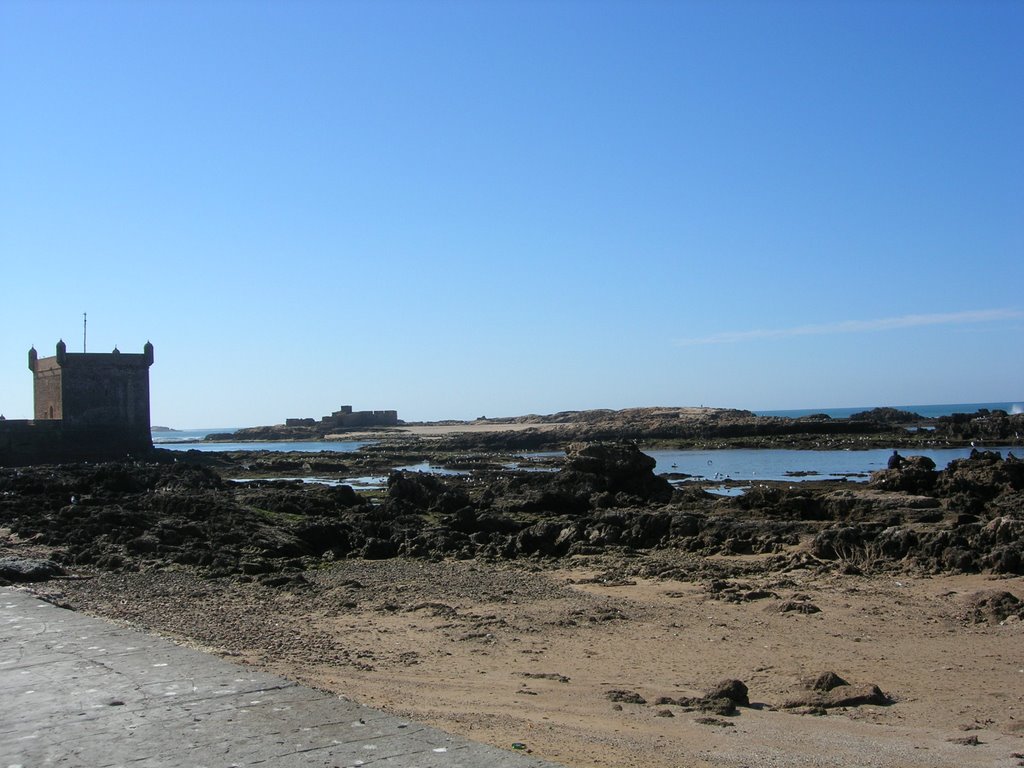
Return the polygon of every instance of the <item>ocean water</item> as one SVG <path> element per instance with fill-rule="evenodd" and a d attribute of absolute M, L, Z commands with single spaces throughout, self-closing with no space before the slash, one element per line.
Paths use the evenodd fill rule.
<path fill-rule="evenodd" d="M 973 413 L 983 408 L 990 410 L 1003 410 L 1009 413 L 1024 413 L 1024 398 L 1010 402 L 915 405 L 901 405 L 887 406 L 921 415 L 926 418 L 935 418 L 952 415 L 954 413 Z M 775 416 L 793 418 L 823 413 L 833 418 L 847 418 L 854 414 L 870 410 L 879 406 L 865 406 L 850 408 L 828 408 L 758 411 L 753 412 L 760 416 Z"/>
<path fill-rule="evenodd" d="M 181 443 L 194 443 L 203 441 L 207 435 L 217 433 L 232 433 L 236 431 L 236 428 L 207 428 L 203 429 L 198 429 L 163 431 L 152 431 L 152 438 L 154 443 L 163 447 L 173 448 L 174 446 L 168 444 Z"/>
<path fill-rule="evenodd" d="M 156 447 L 172 450 L 195 450 L 206 452 L 267 450 L 279 452 L 284 451 L 309 452 L 354 452 L 371 442 L 365 441 L 249 442 L 205 442 L 204 438 L 209 434 L 234 432 L 236 428 L 208 428 L 201 429 L 166 431 L 157 431 L 152 433 L 153 442 Z"/>
<path fill-rule="evenodd" d="M 778 481 L 825 480 L 846 478 L 852 481 L 866 481 L 872 472 L 886 468 L 893 449 L 843 450 L 729 449 L 702 451 L 650 450 L 645 452 L 657 461 L 655 474 L 674 473 L 691 475 L 694 479 L 756 481 Z M 939 469 L 945 468 L 951 461 L 969 457 L 972 448 L 964 448 L 900 450 L 902 456 L 921 455 L 931 458 Z M 1005 457 L 1011 451 L 1017 457 L 1024 458 L 1024 446 L 993 448 Z"/>
<path fill-rule="evenodd" d="M 316 453 L 323 452 L 355 452 L 364 446 L 372 444 L 372 441 L 354 441 L 268 442 L 212 442 L 158 441 L 154 438 L 154 446 L 165 449 L 184 451 L 195 450 L 203 452 L 259 451 Z"/>

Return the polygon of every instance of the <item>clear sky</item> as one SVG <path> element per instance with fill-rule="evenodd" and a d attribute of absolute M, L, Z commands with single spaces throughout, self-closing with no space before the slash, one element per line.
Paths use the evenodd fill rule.
<path fill-rule="evenodd" d="M 1024 3 L 1015 0 L 711 1 L 237 1 L 72 2 L 4 0 L 0 7 L 0 409 L 9 419 L 32 416 L 28 347 L 50 356 L 59 337 L 80 352 L 83 312 L 88 312 L 89 351 L 140 352 L 148 339 L 156 346 L 151 378 L 153 422 L 176 427 L 243 426 L 325 414 L 346 403 L 358 409 L 393 408 L 409 420 L 511 415 L 586 408 L 700 404 L 757 409 L 1021 400 L 1024 386 Z"/>

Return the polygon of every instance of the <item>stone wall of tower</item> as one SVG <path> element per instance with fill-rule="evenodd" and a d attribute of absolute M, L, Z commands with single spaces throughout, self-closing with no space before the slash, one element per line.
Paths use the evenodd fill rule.
<path fill-rule="evenodd" d="M 112 353 L 67 353 L 62 341 L 54 357 L 38 358 L 30 352 L 29 363 L 34 375 L 35 415 L 36 420 L 58 419 L 71 427 L 104 426 L 143 430 L 148 434 L 150 426 L 149 385 L 149 368 L 153 361 L 153 347 L 148 342 L 142 354 L 125 354 L 115 349 Z"/>
<path fill-rule="evenodd" d="M 57 357 L 50 357 L 36 361 L 33 369 L 34 409 L 34 419 L 39 420 L 59 420 L 63 418 L 62 397 L 62 369 L 57 363 Z"/>
<path fill-rule="evenodd" d="M 148 365 L 144 363 L 142 355 L 127 355 L 114 353 L 107 355 L 68 355 L 62 370 L 61 393 L 63 421 L 70 426 L 103 425 L 114 425 L 140 427 L 148 431 L 150 427 Z"/>
<path fill-rule="evenodd" d="M 126 458 L 143 456 L 152 449 L 151 438 L 136 429 L 125 429 L 114 426 L 71 427 L 59 420 L 2 420 L 0 424 L 0 466 L 13 466 L 80 461 L 120 460 Z"/>

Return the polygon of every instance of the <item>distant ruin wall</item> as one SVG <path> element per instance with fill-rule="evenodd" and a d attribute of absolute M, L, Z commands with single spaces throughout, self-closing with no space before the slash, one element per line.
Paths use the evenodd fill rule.
<path fill-rule="evenodd" d="M 322 417 L 319 421 L 320 428 L 349 428 L 379 426 L 395 426 L 399 423 L 397 410 L 353 411 L 351 406 L 342 406 L 340 410 L 334 412 L 330 415 Z M 284 426 L 295 427 L 317 426 L 317 420 L 310 418 L 287 418 Z"/>
<path fill-rule="evenodd" d="M 336 426 L 349 427 L 374 426 L 393 426 L 398 424 L 397 410 L 374 410 L 372 411 L 356 411 L 333 417 Z"/>

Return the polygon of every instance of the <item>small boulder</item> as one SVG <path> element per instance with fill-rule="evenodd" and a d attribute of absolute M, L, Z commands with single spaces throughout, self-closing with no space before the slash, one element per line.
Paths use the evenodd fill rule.
<path fill-rule="evenodd" d="M 782 708 L 787 709 L 807 708 L 811 710 L 870 705 L 886 706 L 893 702 L 877 685 L 853 685 L 847 684 L 837 686 L 827 691 L 816 690 L 804 693 L 788 700 L 782 704 Z"/>
<path fill-rule="evenodd" d="M 769 606 L 769 610 L 780 613 L 788 613 L 793 612 L 808 615 L 820 612 L 820 608 L 809 601 L 803 600 L 794 600 L 785 600 L 777 605 Z"/>
<path fill-rule="evenodd" d="M 647 704 L 646 700 L 638 692 L 618 689 L 606 691 L 606 698 L 614 702 L 637 704 Z"/>
<path fill-rule="evenodd" d="M 738 706 L 750 707 L 750 704 L 747 686 L 742 681 L 735 679 L 727 679 L 721 681 L 708 691 L 705 698 L 710 700 L 717 699 L 725 699 Z"/>
<path fill-rule="evenodd" d="M 890 460 L 889 468 L 872 473 L 868 486 L 889 491 L 900 491 L 917 494 L 926 494 L 932 491 L 936 486 L 939 476 L 935 469 L 935 463 L 930 458 L 922 456 L 911 456 L 906 458 L 900 457 L 900 461 L 894 463 Z"/>
<path fill-rule="evenodd" d="M 0 557 L 0 583 L 22 583 L 46 581 L 54 577 L 65 575 L 64 569 L 56 563 L 47 559 L 23 558 L 10 556 Z"/>
<path fill-rule="evenodd" d="M 961 615 L 965 622 L 976 624 L 984 623 L 997 624 L 1011 617 L 1024 618 L 1024 602 L 1010 592 L 1001 590 L 987 590 L 969 595 Z"/>
<path fill-rule="evenodd" d="M 699 724 L 720 727 L 735 727 L 734 723 L 710 716 L 703 716 L 694 719 L 694 722 Z"/>
<path fill-rule="evenodd" d="M 593 489 L 595 493 L 605 492 L 616 495 L 622 493 L 648 501 L 667 502 L 672 498 L 673 488 L 667 480 L 654 474 L 656 460 L 640 451 L 636 445 L 631 443 L 573 443 L 566 447 L 566 468 L 556 476 L 556 481 Z M 611 504 L 610 500 L 603 497 L 602 504 Z M 614 504 L 619 505 L 617 497 Z"/>
<path fill-rule="evenodd" d="M 832 671 L 827 671 L 818 676 L 811 685 L 812 690 L 824 692 L 828 692 L 837 687 L 849 685 L 848 682 Z"/>

